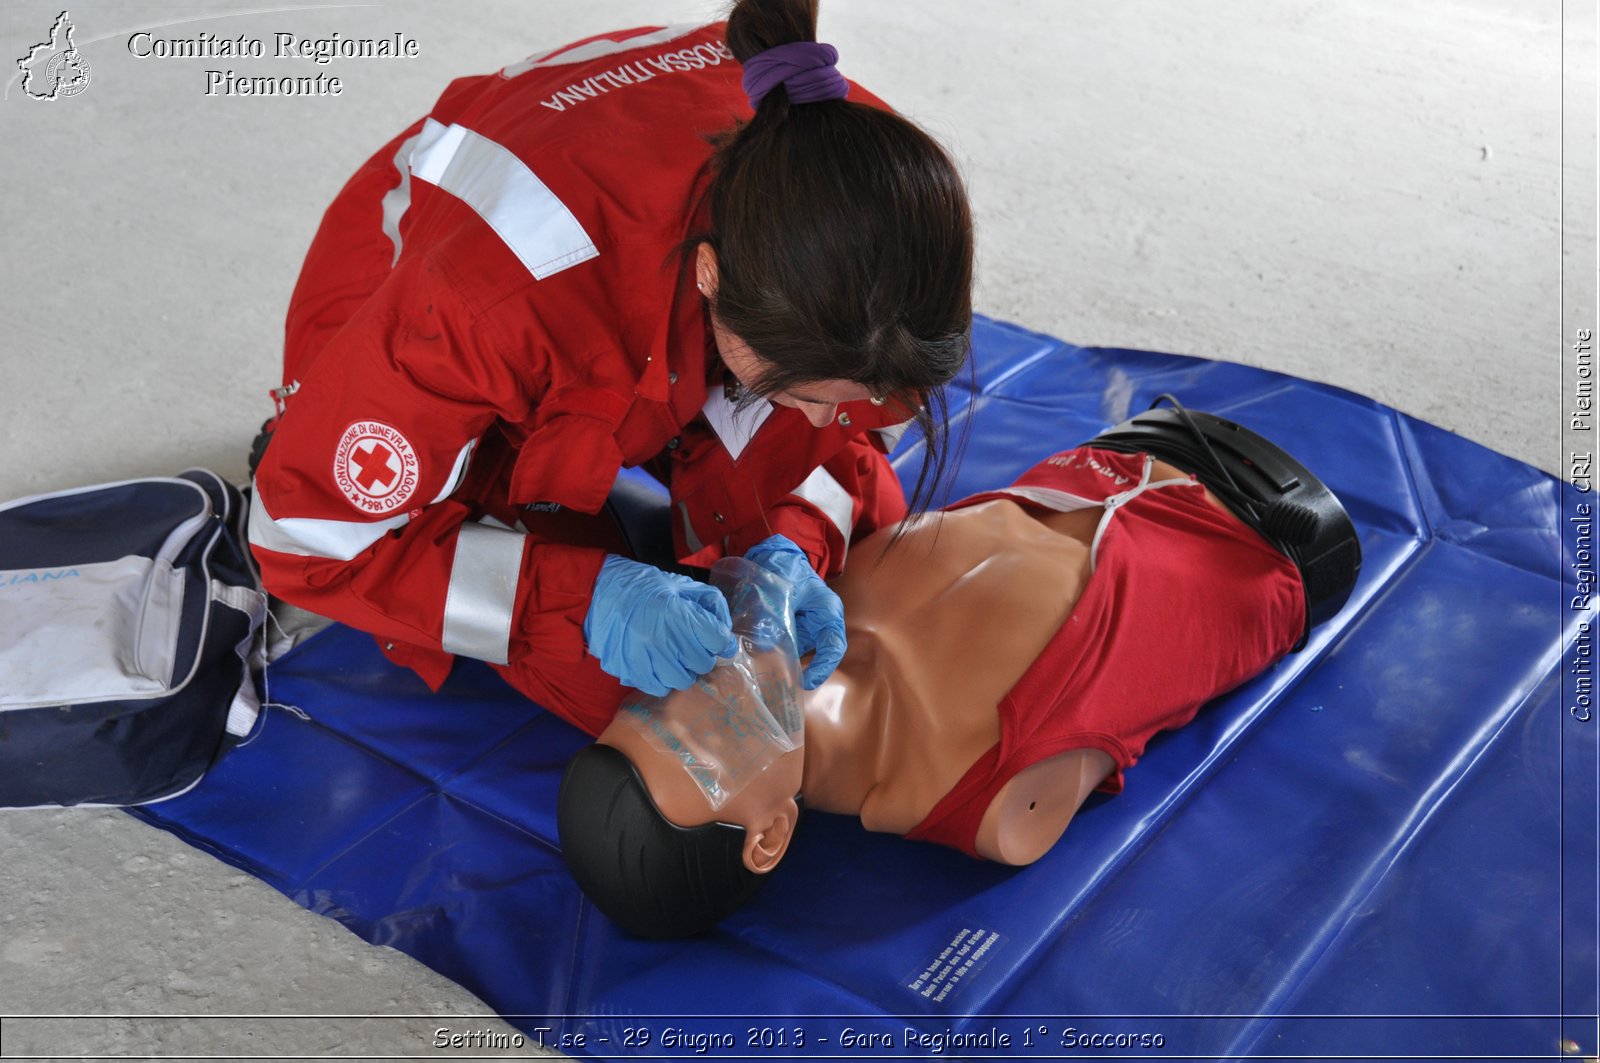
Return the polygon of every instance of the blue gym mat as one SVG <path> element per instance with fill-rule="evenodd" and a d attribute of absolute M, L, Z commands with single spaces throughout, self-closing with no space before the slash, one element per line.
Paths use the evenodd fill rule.
<path fill-rule="evenodd" d="M 978 386 L 951 395 L 969 438 L 951 498 L 989 487 L 1143 409 L 1162 391 L 1277 440 L 1340 494 L 1361 534 L 1365 565 L 1351 601 L 1304 649 L 1151 744 L 1118 797 L 1095 796 L 1047 858 L 1021 871 L 863 830 L 853 819 L 809 813 L 783 866 L 753 903 L 702 939 L 661 944 L 626 938 L 585 903 L 557 853 L 554 805 L 563 764 L 587 738 L 509 691 L 486 667 L 463 661 L 439 695 L 385 662 L 366 636 L 335 626 L 297 649 L 271 670 L 271 708 L 260 733 L 184 797 L 134 812 L 376 942 L 402 949 L 470 990 L 542 1043 L 601 1058 L 977 1057 L 1490 1058 L 1596 1052 L 1596 721 L 1584 722 L 1594 612 L 1573 602 L 1575 573 L 1593 569 L 1584 495 L 1544 473 L 1346 391 L 1238 365 L 1141 351 L 1083 348 L 985 319 L 973 337 Z M 908 438 L 894 460 L 904 479 L 915 473 L 921 445 Z"/>

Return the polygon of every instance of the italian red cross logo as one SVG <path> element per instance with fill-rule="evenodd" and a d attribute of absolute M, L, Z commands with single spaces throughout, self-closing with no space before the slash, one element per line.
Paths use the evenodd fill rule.
<path fill-rule="evenodd" d="M 377 489 L 385 489 L 398 477 L 401 470 L 392 451 L 381 443 L 373 441 L 368 444 L 368 450 L 355 449 L 351 463 L 359 470 L 354 481 L 362 490 L 372 493 Z"/>
<path fill-rule="evenodd" d="M 346 428 L 337 446 L 333 469 L 335 483 L 354 506 L 367 514 L 387 514 L 409 503 L 416 490 L 420 479 L 420 465 L 414 448 L 397 428 L 378 421 L 356 421 Z"/>

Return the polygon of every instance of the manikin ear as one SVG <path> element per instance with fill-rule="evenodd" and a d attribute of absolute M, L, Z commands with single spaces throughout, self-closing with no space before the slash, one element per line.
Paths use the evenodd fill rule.
<path fill-rule="evenodd" d="M 701 293 L 709 298 L 714 296 L 718 286 L 718 270 L 716 254 L 709 242 L 702 242 L 697 246 L 695 271 L 697 286 Z"/>
<path fill-rule="evenodd" d="M 792 838 L 799 811 L 795 801 L 791 798 L 785 801 L 765 825 L 746 827 L 743 851 L 743 864 L 753 873 L 764 874 L 776 867 L 783 857 Z"/>

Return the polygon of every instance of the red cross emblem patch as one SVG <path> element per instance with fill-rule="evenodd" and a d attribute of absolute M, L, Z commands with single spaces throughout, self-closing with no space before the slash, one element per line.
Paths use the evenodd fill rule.
<path fill-rule="evenodd" d="M 333 465 L 334 479 L 340 490 L 355 507 L 365 513 L 381 515 L 390 513 L 407 504 L 415 492 L 420 479 L 420 466 L 415 450 L 406 438 L 394 427 L 377 421 L 357 421 L 347 427 L 338 444 Z"/>

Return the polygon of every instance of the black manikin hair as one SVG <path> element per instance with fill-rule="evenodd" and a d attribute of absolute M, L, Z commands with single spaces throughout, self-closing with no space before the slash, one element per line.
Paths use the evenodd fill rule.
<path fill-rule="evenodd" d="M 742 856 L 745 828 L 720 822 L 685 828 L 669 822 L 657 809 L 636 767 L 626 755 L 611 746 L 594 744 L 579 752 L 565 770 L 558 801 L 558 834 L 565 863 L 588 898 L 607 917 L 628 932 L 647 938 L 680 938 L 704 932 L 748 901 L 767 878 L 744 867 Z"/>

